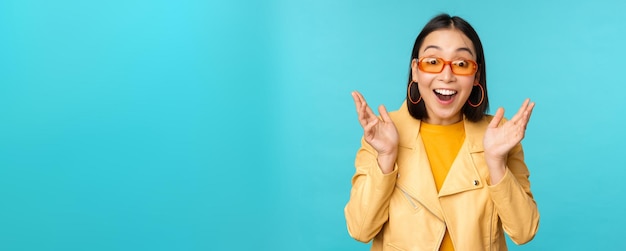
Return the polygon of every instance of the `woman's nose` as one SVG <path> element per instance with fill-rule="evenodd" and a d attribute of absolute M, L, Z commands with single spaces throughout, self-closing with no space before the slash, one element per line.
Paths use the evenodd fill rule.
<path fill-rule="evenodd" d="M 447 64 L 448 65 L 444 65 L 444 67 L 441 73 L 440 74 L 440 80 L 447 83 L 453 81 L 454 79 L 454 75 L 452 71 L 451 66 Z"/>

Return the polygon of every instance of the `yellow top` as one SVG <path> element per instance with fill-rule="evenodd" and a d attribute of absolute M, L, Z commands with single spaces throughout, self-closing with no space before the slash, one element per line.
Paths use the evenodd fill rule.
<path fill-rule="evenodd" d="M 465 133 L 463 120 L 459 122 L 451 125 L 435 125 L 422 122 L 420 128 L 420 132 L 431 168 L 437 191 L 439 191 L 443 184 L 452 164 L 456 157 L 462 145 L 465 138 Z M 440 247 L 439 251 L 453 251 L 454 247 L 447 229 Z"/>

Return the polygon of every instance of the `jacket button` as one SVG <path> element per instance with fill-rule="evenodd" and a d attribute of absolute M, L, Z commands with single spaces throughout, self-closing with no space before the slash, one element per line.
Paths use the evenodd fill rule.
<path fill-rule="evenodd" d="M 479 181 L 478 180 L 474 180 L 473 183 L 476 187 L 477 186 L 479 185 Z"/>

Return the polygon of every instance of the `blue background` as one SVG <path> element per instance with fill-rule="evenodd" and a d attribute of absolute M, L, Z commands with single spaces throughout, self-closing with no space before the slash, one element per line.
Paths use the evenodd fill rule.
<path fill-rule="evenodd" d="M 510 116 L 527 96 L 537 102 L 524 144 L 534 193 L 541 213 L 540 231 L 531 243 L 521 246 L 508 245 L 511 250 L 620 250 L 626 248 L 622 233 L 626 222 L 624 141 L 625 86 L 623 61 L 626 56 L 626 1 L 429 1 L 284 1 L 148 1 L 144 0 L 84 1 L 4 0 L 0 2 L 0 250 L 366 250 L 370 247 L 349 238 L 342 210 L 348 199 L 354 159 L 362 131 L 356 119 L 350 92 L 359 89 L 372 105 L 385 104 L 391 111 L 398 108 L 405 94 L 410 52 L 415 37 L 430 18 L 444 11 L 465 18 L 477 29 L 485 48 L 492 111 L 502 105 Z"/>

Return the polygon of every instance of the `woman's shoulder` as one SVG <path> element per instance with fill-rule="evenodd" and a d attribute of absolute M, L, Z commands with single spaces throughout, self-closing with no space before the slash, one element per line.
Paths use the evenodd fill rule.
<path fill-rule="evenodd" d="M 403 101 L 398 109 L 389 112 L 389 114 L 391 118 L 394 123 L 403 123 L 407 121 L 419 121 L 411 116 L 409 113 L 408 108 L 406 101 Z"/>

